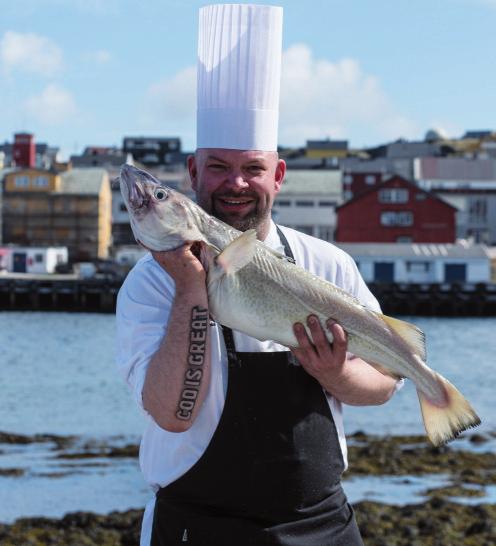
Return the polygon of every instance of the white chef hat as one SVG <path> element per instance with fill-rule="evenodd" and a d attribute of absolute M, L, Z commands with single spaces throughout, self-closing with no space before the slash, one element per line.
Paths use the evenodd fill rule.
<path fill-rule="evenodd" d="M 282 39 L 282 7 L 242 4 L 208 5 L 200 9 L 199 28 L 197 90 L 197 148 L 222 148 L 246 150 L 277 151 Z"/>

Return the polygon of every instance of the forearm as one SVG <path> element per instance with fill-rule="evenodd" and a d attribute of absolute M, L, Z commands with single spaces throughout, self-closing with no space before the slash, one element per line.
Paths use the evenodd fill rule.
<path fill-rule="evenodd" d="M 319 377 L 319 381 L 326 391 L 345 404 L 358 406 L 375 405 L 379 405 L 388 401 L 394 393 L 396 385 L 396 381 L 394 378 L 384 375 L 366 362 L 356 356 L 346 360 L 340 374 L 329 377 L 325 375 Z"/>
<path fill-rule="evenodd" d="M 146 375 L 143 391 L 143 401 L 145 409 L 150 413 L 159 426 L 171 432 L 181 432 L 187 430 L 194 421 L 205 398 L 210 378 L 210 358 L 208 301 L 205 289 L 191 290 L 176 289 L 176 296 L 172 307 L 167 330 L 159 348 L 151 360 Z"/>

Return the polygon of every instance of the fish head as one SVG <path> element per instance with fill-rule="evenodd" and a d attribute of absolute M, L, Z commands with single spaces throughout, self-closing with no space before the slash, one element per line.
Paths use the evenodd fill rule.
<path fill-rule="evenodd" d="M 184 195 L 174 190 L 147 172 L 125 163 L 121 168 L 119 180 L 121 192 L 130 217 L 130 222 L 134 236 L 138 243 L 153 251 L 165 251 L 177 248 L 187 241 L 205 241 L 204 237 L 197 225 L 194 212 L 195 204 Z"/>

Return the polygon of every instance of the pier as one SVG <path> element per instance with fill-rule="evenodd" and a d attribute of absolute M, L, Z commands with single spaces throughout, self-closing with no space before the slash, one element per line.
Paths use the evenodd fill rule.
<path fill-rule="evenodd" d="M 45 275 L 9 274 L 0 276 L 0 311 L 51 311 L 115 313 L 117 294 L 124 279 L 104 275 L 83 280 L 76 275 Z M 398 284 L 370 283 L 369 288 L 379 301 L 384 313 L 389 315 L 450 316 L 496 316 L 496 284 L 472 284 L 466 283 L 456 284 Z"/>
<path fill-rule="evenodd" d="M 74 275 L 39 275 L 20 274 L 16 275 L 0 276 L 0 311 L 61 311 L 115 313 L 117 294 L 123 280 L 104 276 L 96 278 L 82 279 Z"/>

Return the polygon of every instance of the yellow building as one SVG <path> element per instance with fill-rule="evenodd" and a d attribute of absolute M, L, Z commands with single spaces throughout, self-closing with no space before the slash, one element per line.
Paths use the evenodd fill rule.
<path fill-rule="evenodd" d="M 111 191 L 107 172 L 100 168 L 80 168 L 68 170 L 62 173 L 37 169 L 19 169 L 5 175 L 3 202 L 3 242 L 28 246 L 67 246 L 71 262 L 107 258 L 111 240 Z"/>
<path fill-rule="evenodd" d="M 312 159 L 341 158 L 347 157 L 348 151 L 348 141 L 320 140 L 307 140 L 305 156 Z"/>

